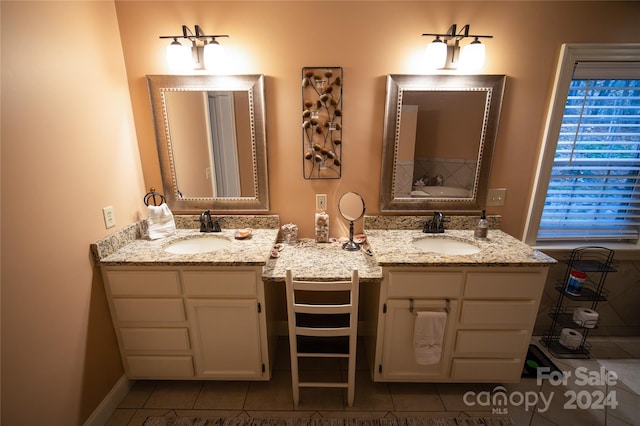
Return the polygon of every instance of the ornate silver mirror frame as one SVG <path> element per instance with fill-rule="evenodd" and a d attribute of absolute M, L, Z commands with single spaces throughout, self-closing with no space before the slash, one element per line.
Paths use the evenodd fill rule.
<path fill-rule="evenodd" d="M 484 207 L 486 197 L 492 157 L 497 131 L 506 77 L 502 75 L 389 75 L 387 79 L 380 204 L 381 211 L 411 211 L 415 212 L 431 210 L 463 212 L 468 211 L 476 211 Z M 470 166 L 474 171 L 464 194 L 446 195 L 446 191 L 425 195 L 415 189 L 416 174 L 411 163 L 414 159 L 409 161 L 408 182 L 410 188 L 404 192 L 398 189 L 401 184 L 399 180 L 402 173 L 399 157 L 401 127 L 404 122 L 402 114 L 404 98 L 418 99 L 423 96 L 431 96 L 424 102 L 433 105 L 432 117 L 454 118 L 454 126 L 445 127 L 439 131 L 443 132 L 468 125 L 470 121 L 477 123 L 478 132 L 469 137 L 469 143 L 477 154 L 477 158 L 471 160 Z M 475 101 L 480 100 L 480 107 L 470 116 L 464 116 L 467 102 L 461 102 L 452 110 L 438 111 L 437 106 L 440 102 L 437 94 L 444 94 L 464 97 L 467 92 Z M 442 185 L 442 175 L 430 177 L 432 185 Z M 454 145 L 464 142 L 456 138 L 445 143 Z M 428 144 L 430 141 L 418 141 L 416 136 L 416 146 L 421 143 Z M 416 110 L 416 121 L 422 115 Z M 443 189 L 458 190 L 444 185 Z M 437 190 L 438 186 L 430 186 Z"/>
<path fill-rule="evenodd" d="M 269 205 L 265 117 L 264 75 L 242 75 L 224 76 L 202 75 L 148 75 L 147 80 L 151 101 L 164 194 L 168 206 L 177 213 L 193 213 L 207 209 L 225 211 L 269 211 Z M 172 140 L 172 128 L 167 111 L 167 95 L 172 92 L 192 92 L 215 93 L 246 92 L 249 106 L 246 129 L 242 129 L 250 141 L 247 157 L 251 157 L 248 190 L 248 195 L 220 196 L 198 194 L 196 195 L 183 194 L 179 188 L 178 183 L 181 179 L 176 171 L 176 164 L 174 157 L 176 140 Z M 207 141 L 201 143 L 206 146 Z"/>

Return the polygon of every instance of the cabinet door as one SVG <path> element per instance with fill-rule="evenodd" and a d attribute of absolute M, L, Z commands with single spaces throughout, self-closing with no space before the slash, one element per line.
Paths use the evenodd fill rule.
<path fill-rule="evenodd" d="M 259 378 L 263 375 L 258 306 L 257 299 L 187 299 L 186 303 L 188 310 L 196 373 L 197 376 L 221 379 L 248 379 Z"/>
<path fill-rule="evenodd" d="M 451 301 L 450 305 L 451 309 L 447 319 L 443 341 L 441 358 L 439 363 L 430 365 L 421 365 L 416 362 L 413 341 L 415 321 L 417 317 L 410 312 L 410 301 L 405 299 L 389 299 L 386 304 L 386 312 L 384 320 L 384 337 L 382 363 L 378 368 L 378 373 L 382 379 L 394 381 L 424 381 L 447 378 L 449 373 L 451 348 L 453 342 L 452 336 L 457 308 L 457 301 Z M 440 310 L 446 305 L 444 300 L 431 301 L 423 300 L 416 300 L 413 307 L 417 311 Z"/>

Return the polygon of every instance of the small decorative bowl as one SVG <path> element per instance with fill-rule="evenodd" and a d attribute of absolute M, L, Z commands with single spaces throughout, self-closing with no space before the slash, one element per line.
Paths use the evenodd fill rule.
<path fill-rule="evenodd" d="M 237 230 L 234 234 L 234 237 L 237 239 L 246 239 L 252 236 L 252 229 L 250 228 L 244 228 L 246 229 L 241 229 Z"/>
<path fill-rule="evenodd" d="M 353 241 L 357 243 L 357 244 L 361 244 L 365 242 L 366 240 L 366 235 L 362 234 L 357 234 L 353 236 Z"/>

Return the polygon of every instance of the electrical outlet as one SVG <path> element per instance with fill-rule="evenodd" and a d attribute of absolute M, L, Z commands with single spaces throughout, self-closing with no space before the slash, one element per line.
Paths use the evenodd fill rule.
<path fill-rule="evenodd" d="M 327 206 L 327 198 L 326 194 L 316 194 L 316 210 L 321 211 L 322 211 L 326 210 Z"/>
<path fill-rule="evenodd" d="M 497 189 L 489 189 L 487 193 L 487 199 L 486 206 L 503 206 L 505 201 L 506 195 L 506 188 L 499 188 Z"/>
<path fill-rule="evenodd" d="M 115 216 L 114 213 L 112 205 L 107 207 L 103 208 L 103 215 L 106 229 L 108 229 L 116 226 Z"/>

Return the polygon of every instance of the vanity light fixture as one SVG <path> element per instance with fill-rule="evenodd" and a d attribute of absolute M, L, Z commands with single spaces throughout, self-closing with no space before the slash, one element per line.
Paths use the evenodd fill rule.
<path fill-rule="evenodd" d="M 426 33 L 421 36 L 436 36 L 433 42 L 427 45 L 425 53 L 427 66 L 432 69 L 454 69 L 459 68 L 467 71 L 476 70 L 482 67 L 484 63 L 485 53 L 485 46 L 478 40 L 481 38 L 494 38 L 490 35 L 477 35 L 469 34 L 470 28 L 469 24 L 466 25 L 457 33 L 457 25 L 453 24 L 446 33 Z M 461 51 L 459 44 L 461 39 L 472 37 L 475 39 L 468 45 L 464 46 Z M 447 43 L 451 40 L 452 44 Z"/>
<path fill-rule="evenodd" d="M 187 71 L 191 69 L 213 69 L 220 61 L 224 52 L 224 48 L 217 42 L 216 38 L 229 37 L 228 35 L 206 35 L 199 25 L 195 25 L 195 35 L 186 25 L 182 25 L 182 35 L 174 36 L 160 36 L 161 39 L 174 39 L 167 48 L 167 60 L 170 68 L 175 71 Z M 192 42 L 191 47 L 182 45 L 178 40 L 179 38 L 186 39 Z"/>

